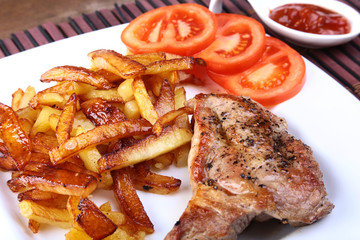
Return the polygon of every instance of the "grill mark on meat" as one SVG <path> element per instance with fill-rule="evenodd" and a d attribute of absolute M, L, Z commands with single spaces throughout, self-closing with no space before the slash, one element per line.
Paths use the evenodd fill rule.
<path fill-rule="evenodd" d="M 311 148 L 295 138 L 288 133 L 286 121 L 278 117 L 257 103 L 246 97 L 237 97 L 225 94 L 200 94 L 186 104 L 194 108 L 195 129 L 189 159 L 189 167 L 190 181 L 194 194 L 179 222 L 168 235 L 166 239 L 236 239 L 237 234 L 243 231 L 252 219 L 259 215 L 268 215 L 281 221 L 295 226 L 299 225 L 310 224 L 331 212 L 333 206 L 326 197 L 326 193 L 318 163 L 314 160 Z"/>

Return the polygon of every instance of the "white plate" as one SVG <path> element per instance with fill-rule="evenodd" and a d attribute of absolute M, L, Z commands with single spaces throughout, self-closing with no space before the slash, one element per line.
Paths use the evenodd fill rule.
<path fill-rule="evenodd" d="M 360 158 L 358 153 L 360 132 L 360 102 L 333 79 L 307 60 L 307 81 L 302 91 L 293 98 L 271 109 L 276 114 L 287 119 L 290 132 L 312 147 L 316 158 L 324 175 L 324 179 L 331 201 L 336 205 L 332 213 L 319 222 L 309 226 L 297 228 L 281 225 L 276 222 L 252 224 L 241 237 L 244 239 L 360 239 L 358 214 L 360 213 L 360 189 L 358 185 L 360 181 Z M 29 85 L 34 86 L 38 92 L 50 85 L 39 82 L 40 74 L 53 67 L 63 65 L 90 66 L 86 53 L 98 49 L 110 49 L 124 53 L 125 47 L 120 40 L 120 34 L 124 26 L 122 25 L 93 32 L 49 44 L 1 59 L 0 64 L 1 82 L 4 86 L 0 88 L 0 102 L 11 105 L 11 94 L 19 87 L 24 89 Z M 148 239 L 162 239 L 180 216 L 191 196 L 191 191 L 189 186 L 186 168 L 163 170 L 163 174 L 175 176 L 183 180 L 180 190 L 175 194 L 167 196 L 159 196 L 154 194 L 138 192 L 147 212 L 155 227 L 155 233 L 148 236 Z M 0 173 L 0 213 L 1 239 L 64 239 L 64 234 L 68 231 L 46 226 L 36 235 L 32 234 L 27 228 L 27 221 L 18 211 L 16 195 L 7 188 L 6 182 L 10 177 L 10 173 Z M 109 199 L 113 199 L 112 192 L 100 191 L 95 193 L 93 200 L 98 204 L 102 203 Z M 187 88 L 188 97 L 192 97 L 198 92 L 206 92 L 211 90 L 205 89 Z"/>

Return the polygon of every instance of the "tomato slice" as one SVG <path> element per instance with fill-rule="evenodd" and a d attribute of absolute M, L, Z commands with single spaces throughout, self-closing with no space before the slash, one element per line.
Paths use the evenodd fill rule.
<path fill-rule="evenodd" d="M 200 51 L 209 45 L 214 40 L 217 27 L 216 16 L 206 8 L 197 4 L 188 3 L 186 4 L 180 4 L 158 8 L 141 15 L 132 21 L 124 30 L 121 35 L 121 39 L 131 52 L 136 53 L 143 53 L 161 51 L 182 55 L 192 55 Z"/>
<path fill-rule="evenodd" d="M 245 70 L 257 62 L 260 58 L 265 48 L 265 30 L 261 23 L 252 18 L 240 15 L 223 13 L 221 14 L 216 14 L 218 24 L 218 28 L 214 42 L 208 47 L 195 56 L 202 58 L 206 61 L 209 71 L 228 74 Z"/>
<path fill-rule="evenodd" d="M 270 37 L 266 37 L 266 47 L 263 55 L 257 63 L 248 69 L 240 73 L 225 75 L 219 74 L 212 72 L 208 72 L 210 78 L 223 87 L 230 93 L 237 95 L 246 95 L 266 106 L 278 104 L 296 95 L 302 88 L 305 82 L 305 62 L 299 53 L 280 40 Z"/>

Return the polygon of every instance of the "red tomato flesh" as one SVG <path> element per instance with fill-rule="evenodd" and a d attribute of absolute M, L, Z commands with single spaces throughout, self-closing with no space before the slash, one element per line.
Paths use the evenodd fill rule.
<path fill-rule="evenodd" d="M 208 73 L 211 79 L 226 89 L 227 92 L 237 95 L 246 95 L 266 106 L 274 105 L 282 102 L 296 95 L 302 88 L 305 82 L 305 64 L 300 54 L 283 42 L 275 38 L 270 37 L 266 37 L 266 47 L 262 57 L 255 65 L 244 71 L 233 74 L 220 74 L 209 71 Z"/>
<path fill-rule="evenodd" d="M 122 32 L 121 39 L 132 53 L 144 53 L 160 51 L 182 55 L 193 55 L 208 46 L 213 42 L 217 27 L 216 16 L 206 8 L 200 5 L 188 3 L 190 4 L 181 4 L 163 7 L 155 9 L 141 15 L 132 21 Z"/>
<path fill-rule="evenodd" d="M 252 18 L 240 15 L 222 13 L 224 14 L 216 14 L 218 24 L 218 28 L 214 42 L 195 56 L 202 58 L 206 61 L 208 69 L 213 72 L 227 74 L 242 71 L 248 68 L 257 62 L 260 58 L 265 48 L 265 34 L 264 27 L 259 22 Z"/>

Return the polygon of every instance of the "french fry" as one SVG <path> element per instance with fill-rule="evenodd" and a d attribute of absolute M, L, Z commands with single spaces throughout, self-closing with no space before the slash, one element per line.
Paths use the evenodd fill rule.
<path fill-rule="evenodd" d="M 38 132 L 32 139 L 32 151 L 40 153 L 48 154 L 49 151 L 58 145 L 58 142 L 55 136 L 56 135 L 45 134 L 47 133 Z"/>
<path fill-rule="evenodd" d="M 24 192 L 20 193 L 19 192 L 18 198 L 19 202 L 26 200 L 30 200 L 31 201 L 47 207 L 52 207 L 60 209 L 66 209 L 67 203 L 69 197 L 68 195 L 64 195 L 51 192 L 47 192 L 36 189 L 35 189 Z"/>
<path fill-rule="evenodd" d="M 152 233 L 154 231 L 154 227 L 146 212 L 145 211 L 143 206 L 137 194 L 132 182 L 131 177 L 126 167 L 122 169 L 116 170 L 111 172 L 114 181 L 113 188 L 114 194 L 117 201 L 122 211 L 125 212 L 128 217 L 136 224 L 139 229 L 148 233 Z"/>
<path fill-rule="evenodd" d="M 69 99 L 66 103 L 64 109 L 61 114 L 56 128 L 56 135 L 57 139 L 60 144 L 64 142 L 70 138 L 70 134 L 73 126 L 75 115 L 77 109 L 78 99 L 76 95 L 77 94 L 72 94 Z"/>
<path fill-rule="evenodd" d="M 31 141 L 29 137 L 26 133 L 22 128 L 20 122 L 16 113 L 8 106 L 0 103 L 0 135 L 5 144 L 9 154 L 14 161 L 16 166 L 18 170 L 21 170 L 29 161 L 31 157 Z"/>
<path fill-rule="evenodd" d="M 146 68 L 145 66 L 133 60 L 114 51 L 110 50 L 97 50 L 87 54 L 91 59 L 93 66 L 100 69 L 104 69 L 117 75 L 125 79 L 128 78 L 132 78 L 145 72 Z"/>
<path fill-rule="evenodd" d="M 87 92 L 79 96 L 82 100 L 83 101 L 84 101 L 96 98 L 100 98 L 106 101 L 111 102 L 116 102 L 121 103 L 123 102 L 123 98 L 119 95 L 117 88 L 111 88 L 113 89 L 104 90 L 100 90 L 94 89 Z"/>
<path fill-rule="evenodd" d="M 148 75 L 152 74 L 156 74 L 164 72 L 181 70 L 185 70 L 192 69 L 194 64 L 194 58 L 192 57 L 182 57 L 184 58 L 179 58 L 154 62 L 146 66 L 146 70 L 144 74 Z"/>
<path fill-rule="evenodd" d="M 111 89 L 114 85 L 107 80 L 104 76 L 92 71 L 85 68 L 72 66 L 61 66 L 59 67 L 55 67 L 49 70 L 40 76 L 42 82 L 60 81 L 60 82 L 65 81 L 72 81 L 84 83 L 91 85 L 99 89 Z"/>
<path fill-rule="evenodd" d="M 156 111 L 154 106 L 151 101 L 149 95 L 147 91 L 144 83 L 142 79 L 140 78 L 135 78 L 133 83 L 133 87 L 134 95 L 136 101 L 139 108 L 140 114 L 143 118 L 147 119 L 151 124 L 154 124 L 158 118 L 158 115 Z"/>
<path fill-rule="evenodd" d="M 87 118 L 91 120 L 94 125 L 96 126 L 123 121 L 127 118 L 126 117 L 120 110 L 120 109 L 113 105 L 99 98 L 95 98 L 81 103 L 81 108 L 84 113 L 87 117 Z"/>
<path fill-rule="evenodd" d="M 188 122 L 188 120 L 187 115 L 192 113 L 193 111 L 193 109 L 189 107 L 184 107 L 177 110 L 175 110 L 169 111 L 157 120 L 153 126 L 153 133 L 157 135 L 160 135 L 164 128 L 175 121 L 178 117 L 183 115 L 187 118 L 183 120 Z M 181 127 L 185 127 L 186 125 L 184 126 L 178 126 Z"/>
<path fill-rule="evenodd" d="M 130 79 L 127 79 L 120 84 L 117 89 L 119 95 L 120 95 L 124 102 L 127 102 L 134 99 L 133 84 L 134 79 L 132 78 L 128 78 Z"/>
<path fill-rule="evenodd" d="M 5 143 L 1 142 L 0 143 L 0 170 L 7 171 L 14 171 L 18 170 L 18 168 L 15 161 L 10 155 L 6 146 Z"/>
<path fill-rule="evenodd" d="M 65 240 L 92 240 L 92 239 L 88 234 L 87 236 L 86 232 L 81 229 L 75 228 L 71 228 L 69 232 L 65 234 Z"/>
<path fill-rule="evenodd" d="M 31 219 L 29 219 L 28 226 L 29 229 L 34 233 L 38 233 L 40 227 L 40 223 L 35 220 Z"/>
<path fill-rule="evenodd" d="M 144 65 L 148 65 L 154 62 L 165 60 L 166 60 L 166 54 L 163 52 L 155 52 L 153 53 L 148 53 L 131 55 L 127 55 L 127 57 L 140 63 Z"/>
<path fill-rule="evenodd" d="M 127 102 L 126 102 L 124 106 L 124 110 L 123 111 L 127 119 L 137 119 L 141 117 L 140 114 L 140 110 L 137 102 L 135 101 L 137 100 L 132 100 Z"/>
<path fill-rule="evenodd" d="M 56 193 L 66 195 L 87 196 L 95 190 L 97 186 L 97 179 L 93 176 L 88 174 L 76 172 L 65 169 L 61 169 L 47 166 L 43 164 L 37 163 L 33 165 L 32 170 L 27 170 L 23 171 L 20 175 L 8 181 L 7 184 L 11 191 L 16 192 L 23 192 L 34 189 Z"/>
<path fill-rule="evenodd" d="M 18 88 L 12 95 L 12 99 L 11 108 L 15 111 L 16 111 L 20 109 L 20 105 L 21 99 L 22 99 L 24 95 L 24 91 L 22 89 Z"/>
<path fill-rule="evenodd" d="M 130 136 L 146 134 L 151 131 L 151 126 L 148 121 L 142 119 L 137 120 L 128 120 L 111 124 L 99 126 L 82 134 L 76 136 L 69 139 L 55 148 L 49 152 L 50 157 L 53 164 L 57 164 L 62 162 L 84 149 L 89 147 L 93 147 L 100 144 L 112 141 L 119 138 L 130 137 Z"/>
<path fill-rule="evenodd" d="M 110 170 L 118 169 L 138 163 L 144 161 L 152 159 L 162 154 L 169 152 L 186 143 L 191 141 L 192 135 L 191 131 L 181 128 L 169 127 L 158 136 L 152 135 L 127 148 L 123 148 L 118 150 L 104 155 L 98 162 L 100 173 Z"/>
<path fill-rule="evenodd" d="M 67 210 L 65 209 L 60 209 L 52 207 L 49 207 L 43 206 L 34 202 L 30 200 L 24 200 L 19 203 L 19 208 L 20 212 L 24 217 L 35 221 L 42 224 L 47 224 L 55 226 L 62 228 L 70 228 L 71 226 L 71 221 L 70 216 Z"/>
<path fill-rule="evenodd" d="M 169 112 L 175 109 L 175 104 L 174 93 L 169 83 L 165 78 L 162 83 L 161 90 L 154 107 L 155 107 L 156 113 L 157 111 L 159 118 L 168 112 Z"/>
<path fill-rule="evenodd" d="M 150 170 L 150 166 L 147 162 L 144 162 L 134 165 L 134 167 L 129 169 L 133 183 L 136 189 L 148 192 L 159 194 L 168 194 L 178 190 L 181 184 L 181 180 L 175 178 L 162 175 L 155 173 Z"/>
<path fill-rule="evenodd" d="M 69 96 L 74 93 L 78 95 L 84 94 L 96 88 L 92 86 L 87 84 L 86 84 L 68 81 L 64 81 L 52 87 L 50 87 L 37 93 L 30 101 L 29 104 L 33 109 L 37 109 L 46 104 L 43 104 L 43 101 L 48 104 L 51 101 L 46 98 L 46 96 L 57 96 L 58 99 L 58 95 L 62 96 L 62 97 L 67 95 Z M 62 103 L 59 98 L 57 103 Z M 62 106 L 58 106 L 59 109 Z M 53 94 L 55 95 L 50 95 Z"/>
<path fill-rule="evenodd" d="M 95 240 L 99 240 L 104 238 L 110 235 L 116 231 L 117 227 L 110 219 L 106 217 L 92 201 L 87 198 L 83 198 L 80 202 L 78 206 L 80 213 L 77 217 L 76 220 L 79 225 L 91 238 Z"/>
<path fill-rule="evenodd" d="M 31 131 L 31 136 L 35 136 L 38 132 L 48 132 L 51 128 L 49 121 L 49 119 L 50 115 L 54 114 L 60 116 L 61 114 L 61 110 L 56 109 L 46 106 L 44 106 L 40 112 L 37 119 L 36 120 Z"/>

